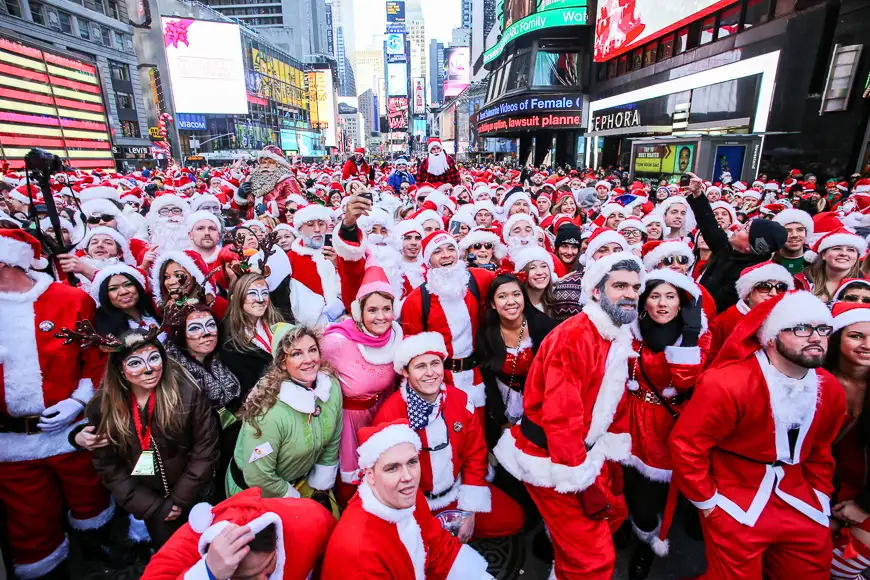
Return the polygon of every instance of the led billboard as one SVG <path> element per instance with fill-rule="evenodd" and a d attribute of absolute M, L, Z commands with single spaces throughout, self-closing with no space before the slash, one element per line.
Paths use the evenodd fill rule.
<path fill-rule="evenodd" d="M 389 23 L 405 23 L 405 2 L 402 0 L 388 0 L 386 3 L 386 21 Z"/>
<path fill-rule="evenodd" d="M 470 65 L 470 47 L 457 47 L 444 50 L 444 57 L 446 69 L 444 79 L 444 94 L 445 98 L 459 95 L 470 83 L 471 76 Z"/>
<path fill-rule="evenodd" d="M 529 34 L 558 27 L 586 25 L 588 20 L 586 0 L 574 0 L 569 3 L 571 7 L 549 8 L 527 16 L 505 27 L 504 31 L 497 42 L 485 51 L 483 56 L 484 64 L 491 62 L 500 56 L 508 44 L 519 37 Z"/>
<path fill-rule="evenodd" d="M 387 84 L 388 96 L 393 97 L 408 97 L 408 85 L 407 64 L 403 62 L 399 63 L 389 63 L 387 66 L 387 75 L 388 73 Z"/>
<path fill-rule="evenodd" d="M 397 33 L 390 33 L 386 35 L 386 55 L 405 55 L 405 50 L 404 35 Z"/>
<path fill-rule="evenodd" d="M 677 29 L 694 20 L 728 5 L 733 4 L 735 0 L 670 0 L 666 2 L 659 0 L 601 0 L 598 5 L 594 51 L 594 61 L 603 62 L 643 44 L 655 37 Z"/>
<path fill-rule="evenodd" d="M 387 104 L 387 117 L 388 125 L 391 131 L 404 130 L 408 129 L 408 99 L 405 97 L 389 97 Z"/>
<path fill-rule="evenodd" d="M 245 78 L 239 25 L 230 23 L 162 17 L 164 43 L 169 70 L 173 99 L 177 113 L 226 114 L 247 114 L 248 110 L 245 86 Z"/>

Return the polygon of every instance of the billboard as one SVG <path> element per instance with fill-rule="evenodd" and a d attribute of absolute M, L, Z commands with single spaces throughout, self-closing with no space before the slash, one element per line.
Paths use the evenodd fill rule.
<path fill-rule="evenodd" d="M 423 77 L 416 77 L 413 79 L 412 94 L 412 114 L 417 115 L 425 114 L 426 110 L 425 82 Z"/>
<path fill-rule="evenodd" d="M 408 129 L 408 99 L 405 97 L 390 97 L 387 101 L 387 118 L 390 131 L 400 131 Z"/>
<path fill-rule="evenodd" d="M 505 26 L 498 42 L 485 51 L 483 59 L 485 65 L 499 57 L 503 52 L 506 45 L 517 38 L 532 33 L 557 27 L 586 25 L 588 20 L 586 0 L 574 0 L 570 3 L 573 7 L 543 10 L 535 14 L 532 14 Z"/>
<path fill-rule="evenodd" d="M 161 17 L 165 48 L 175 109 L 179 113 L 224 114 L 247 114 L 248 110 L 240 32 L 238 24 L 166 17 Z"/>
<path fill-rule="evenodd" d="M 598 5 L 594 51 L 594 61 L 603 62 L 628 51 L 658 36 L 677 29 L 686 24 L 733 3 L 733 0 L 671 0 L 665 3 L 658 0 L 602 0 Z"/>
<path fill-rule="evenodd" d="M 318 115 L 320 123 L 320 128 L 323 129 L 324 143 L 326 147 L 337 147 L 336 128 L 336 109 L 335 94 L 331 69 L 315 70 L 316 92 Z"/>
<path fill-rule="evenodd" d="M 408 87 L 407 64 L 403 62 L 400 63 L 391 63 L 387 64 L 387 86 L 388 96 L 393 97 L 408 97 Z"/>
<path fill-rule="evenodd" d="M 444 50 L 444 59 L 446 69 L 444 79 L 444 94 L 445 98 L 459 95 L 470 83 L 471 78 L 470 63 L 470 47 L 457 47 Z"/>
<path fill-rule="evenodd" d="M 388 0 L 386 3 L 386 19 L 387 23 L 405 23 L 405 2 L 402 0 Z"/>
<path fill-rule="evenodd" d="M 386 35 L 386 53 L 388 56 L 393 55 L 404 55 L 405 51 L 404 34 L 390 33 Z"/>
<path fill-rule="evenodd" d="M 635 173 L 670 174 L 682 174 L 693 170 L 695 143 L 681 143 L 679 144 L 657 145 L 640 145 L 637 149 L 633 168 Z"/>

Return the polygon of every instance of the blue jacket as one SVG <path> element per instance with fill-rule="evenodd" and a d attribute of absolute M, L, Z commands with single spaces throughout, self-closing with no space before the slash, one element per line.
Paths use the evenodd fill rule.
<path fill-rule="evenodd" d="M 407 172 L 401 173 L 397 171 L 393 171 L 388 178 L 388 184 L 397 195 L 400 191 L 400 186 L 403 181 L 407 181 L 411 185 L 415 185 L 415 180 L 414 176 Z"/>

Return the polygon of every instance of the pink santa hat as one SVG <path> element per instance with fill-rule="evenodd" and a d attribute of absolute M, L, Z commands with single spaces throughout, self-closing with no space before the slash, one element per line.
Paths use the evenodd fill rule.
<path fill-rule="evenodd" d="M 371 294 L 376 293 L 383 293 L 388 295 L 395 301 L 395 292 L 390 283 L 384 270 L 379 266 L 374 265 L 366 267 L 361 284 L 356 294 L 355 300 L 351 304 L 351 313 L 354 320 L 358 322 L 362 321 L 361 305 L 364 299 Z"/>

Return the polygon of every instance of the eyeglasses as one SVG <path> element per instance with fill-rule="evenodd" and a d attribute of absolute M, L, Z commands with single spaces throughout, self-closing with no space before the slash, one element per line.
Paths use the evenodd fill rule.
<path fill-rule="evenodd" d="M 811 336 L 815 332 L 821 337 L 829 337 L 833 331 L 833 327 L 829 325 L 824 325 L 814 326 L 806 324 L 802 324 L 791 328 L 786 328 L 782 331 L 791 331 L 796 337 L 806 338 Z"/>
<path fill-rule="evenodd" d="M 95 215 L 88 216 L 86 220 L 88 224 L 94 225 L 102 223 L 106 223 L 110 222 L 115 219 L 115 216 L 108 214 L 93 214 Z"/>
<path fill-rule="evenodd" d="M 173 207 L 166 207 L 162 208 L 158 211 L 158 215 L 163 217 L 174 216 L 179 216 L 183 214 L 183 209 L 179 207 Z"/>
<path fill-rule="evenodd" d="M 479 250 L 483 248 L 490 250 L 493 248 L 493 244 L 488 242 L 484 243 L 476 243 L 471 246 L 473 250 Z"/>
<path fill-rule="evenodd" d="M 212 213 L 216 213 L 221 211 L 221 207 L 219 205 L 209 204 L 205 204 L 199 207 L 200 212 L 201 211 L 207 211 Z"/>
<path fill-rule="evenodd" d="M 769 294 L 775 289 L 778 294 L 785 293 L 789 288 L 787 284 L 782 282 L 774 283 L 765 281 L 757 284 L 752 288 L 758 291 L 763 294 Z"/>
<path fill-rule="evenodd" d="M 619 233 L 622 233 L 624 237 L 628 238 L 641 237 L 641 231 L 633 228 L 625 228 Z"/>
<path fill-rule="evenodd" d="M 870 296 L 861 296 L 853 294 L 846 294 L 839 300 L 843 302 L 855 303 L 859 302 L 865 304 L 870 304 Z"/>
<path fill-rule="evenodd" d="M 666 266 L 670 266 L 674 264 L 685 265 L 689 264 L 689 257 L 681 255 L 679 256 L 670 256 L 663 258 L 662 263 Z"/>

